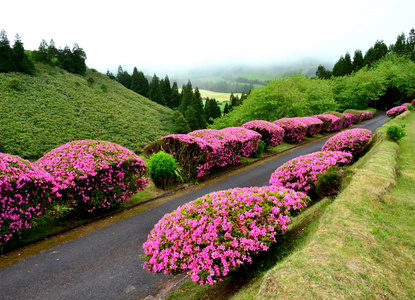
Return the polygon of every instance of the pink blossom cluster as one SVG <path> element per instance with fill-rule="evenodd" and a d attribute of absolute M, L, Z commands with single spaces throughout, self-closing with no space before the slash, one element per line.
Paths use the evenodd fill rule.
<path fill-rule="evenodd" d="M 407 110 L 407 107 L 403 106 L 396 106 L 386 112 L 387 117 L 395 117 L 401 114 Z"/>
<path fill-rule="evenodd" d="M 307 131 L 306 135 L 308 136 L 312 136 L 317 134 L 321 132 L 323 124 L 323 120 L 322 122 L 320 119 L 313 117 L 297 117 L 299 118 L 294 118 L 292 119 L 296 119 L 303 123 L 307 125 L 308 128 Z"/>
<path fill-rule="evenodd" d="M 287 224 L 291 221 L 290 214 L 301 210 L 310 201 L 306 194 L 281 187 L 270 186 L 262 187 L 237 188 L 210 193 L 178 208 L 170 214 L 166 214 L 154 227 L 143 246 L 145 253 L 142 257 L 145 261 L 144 268 L 149 271 L 176 274 L 187 271 L 192 280 L 201 284 L 213 284 L 244 264 L 252 262 L 252 256 L 261 251 L 267 251 L 270 245 L 276 242 L 277 235 L 286 230 Z"/>
<path fill-rule="evenodd" d="M 314 117 L 319 119 L 324 122 L 323 123 L 322 131 L 325 132 L 339 131 L 341 129 L 342 123 L 340 118 L 334 115 L 330 114 L 324 114 L 326 113 L 322 114 L 316 115 Z"/>
<path fill-rule="evenodd" d="M 50 173 L 55 178 L 56 184 L 55 190 L 57 196 L 61 196 L 64 203 L 72 207 L 76 207 L 86 209 L 91 212 L 98 208 L 107 208 L 113 204 L 130 199 L 131 196 L 144 188 L 148 183 L 149 179 L 144 177 L 146 175 L 146 166 L 143 160 L 133 152 L 119 145 L 110 142 L 102 141 L 79 140 L 67 143 L 49 152 L 37 161 L 36 165 L 40 166 Z"/>
<path fill-rule="evenodd" d="M 261 137 L 260 133 L 241 127 L 233 127 L 220 130 L 210 129 L 204 129 L 193 131 L 187 134 L 168 135 L 159 139 L 153 143 L 145 147 L 145 152 L 151 154 L 162 150 L 173 155 L 179 164 L 187 173 L 189 177 L 197 176 L 202 177 L 210 173 L 213 168 L 219 167 L 219 168 L 234 164 L 239 163 L 241 156 L 249 156 L 257 150 Z"/>
<path fill-rule="evenodd" d="M 411 105 L 415 107 L 415 100 L 414 98 L 411 102 Z"/>
<path fill-rule="evenodd" d="M 345 117 L 343 124 L 343 128 L 347 128 L 351 126 L 353 122 L 354 116 L 353 114 L 344 112 L 343 114 Z"/>
<path fill-rule="evenodd" d="M 318 175 L 325 173 L 331 166 L 337 166 L 345 164 L 352 161 L 352 156 L 350 153 L 337 151 L 319 151 L 292 159 L 281 166 L 272 174 L 269 182 L 271 185 L 280 186 L 293 189 L 298 191 L 307 192 L 315 187 Z"/>
<path fill-rule="evenodd" d="M 367 119 L 372 119 L 375 115 L 375 113 L 371 111 L 362 111 L 362 120 L 360 121 L 369 120 Z"/>
<path fill-rule="evenodd" d="M 31 228 L 36 218 L 52 205 L 53 188 L 55 184 L 54 179 L 51 175 L 41 168 L 24 159 L 14 155 L 0 153 L 0 246 L 6 242 L 15 234 L 23 228 Z"/>
<path fill-rule="evenodd" d="M 262 139 L 265 143 L 267 147 L 273 147 L 278 146 L 282 142 L 284 135 L 285 131 L 282 127 L 271 122 L 266 121 L 262 120 L 255 120 L 246 123 L 240 126 L 257 132 L 262 135 Z"/>
<path fill-rule="evenodd" d="M 354 128 L 356 129 L 350 129 L 339 133 L 330 138 L 322 147 L 322 151 L 338 151 L 347 152 L 353 155 L 355 155 L 360 152 L 364 150 L 364 149 L 368 144 L 371 138 L 372 132 L 366 129 Z"/>
<path fill-rule="evenodd" d="M 374 117 L 374 113 L 370 111 L 361 110 L 347 109 L 349 110 L 345 110 L 344 113 L 348 113 L 353 115 L 352 125 L 353 124 L 357 124 L 363 121 Z"/>
<path fill-rule="evenodd" d="M 284 136 L 284 140 L 290 143 L 297 142 L 301 142 L 306 135 L 307 133 L 308 127 L 304 122 L 300 121 L 296 118 L 284 118 L 274 121 L 274 124 L 281 126 L 285 131 Z"/>
<path fill-rule="evenodd" d="M 410 103 L 404 103 L 400 106 L 402 106 L 406 108 L 409 107 L 407 106 L 412 104 Z"/>

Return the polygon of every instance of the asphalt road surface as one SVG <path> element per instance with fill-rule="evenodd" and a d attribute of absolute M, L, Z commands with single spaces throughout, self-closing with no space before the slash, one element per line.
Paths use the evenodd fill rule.
<path fill-rule="evenodd" d="M 293 158 L 320 150 L 326 139 L 302 147 L 274 159 L 265 161 L 259 165 L 231 176 L 224 176 L 224 180 L 218 180 L 214 183 L 201 186 L 197 189 L 183 195 L 179 195 L 152 208 L 75 239 L 36 254 L 22 260 L 15 264 L 0 269 L 0 299 L 39 299 L 43 300 L 88 299 L 138 299 L 157 293 L 172 276 L 163 274 L 149 273 L 143 269 L 143 262 L 138 255 L 143 254 L 142 246 L 152 228 L 165 213 L 171 212 L 181 205 L 211 192 L 236 187 L 263 186 L 268 184 L 270 176 L 280 165 Z M 373 132 L 387 121 L 385 114 L 381 113 L 375 118 L 358 125 L 357 127 L 369 129 Z"/>

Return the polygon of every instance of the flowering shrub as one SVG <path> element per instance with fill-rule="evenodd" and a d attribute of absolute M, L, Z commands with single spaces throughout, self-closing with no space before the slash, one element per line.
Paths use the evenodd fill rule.
<path fill-rule="evenodd" d="M 30 228 L 36 218 L 46 210 L 52 206 L 52 197 L 54 185 L 54 178 L 44 170 L 28 161 L 14 155 L 0 153 L 0 247 L 21 229 L 26 228 Z"/>
<path fill-rule="evenodd" d="M 350 113 L 344 112 L 343 114 L 345 117 L 343 124 L 343 128 L 347 128 L 350 127 L 353 122 L 354 118 L 354 115 Z"/>
<path fill-rule="evenodd" d="M 239 153 L 241 156 L 248 157 L 255 153 L 258 148 L 259 143 L 261 140 L 262 135 L 255 131 L 247 128 L 241 127 L 230 127 L 220 130 L 220 131 L 230 135 L 236 137 L 240 144 Z"/>
<path fill-rule="evenodd" d="M 406 108 L 409 107 L 407 106 L 412 104 L 410 103 L 404 103 L 400 106 L 402 106 Z"/>
<path fill-rule="evenodd" d="M 396 106 L 386 112 L 387 117 L 395 117 L 401 114 L 407 110 L 407 108 L 403 106 Z"/>
<path fill-rule="evenodd" d="M 346 127 L 345 125 L 346 121 L 346 117 L 344 113 L 337 112 L 333 111 L 328 111 L 330 112 L 326 112 L 323 114 L 330 114 L 335 116 L 339 118 L 340 120 L 340 128 L 342 128 Z"/>
<path fill-rule="evenodd" d="M 274 120 L 274 124 L 281 126 L 284 130 L 285 131 L 284 136 L 284 140 L 288 142 L 301 142 L 307 133 L 308 128 L 306 124 L 294 118 L 282 118 L 284 119 L 279 119 L 275 121 Z"/>
<path fill-rule="evenodd" d="M 201 284 L 212 284 L 226 276 L 243 264 L 252 262 L 252 256 L 260 251 L 267 251 L 268 247 L 276 241 L 276 235 L 286 230 L 287 225 L 290 221 L 290 213 L 301 210 L 309 200 L 306 194 L 281 187 L 265 186 L 266 187 L 237 188 L 210 193 L 180 207 L 173 212 L 164 216 L 154 227 L 143 246 L 145 254 L 142 258 L 146 261 L 143 267 L 149 271 L 176 274 L 187 270 L 192 280 Z"/>
<path fill-rule="evenodd" d="M 364 129 L 355 128 L 341 132 L 335 135 L 328 140 L 322 147 L 322 151 L 338 151 L 347 152 L 353 155 L 355 155 L 364 150 L 370 140 L 372 132 L 370 130 Z"/>
<path fill-rule="evenodd" d="M 253 130 L 262 135 L 262 139 L 265 143 L 267 147 L 273 147 L 277 146 L 282 142 L 284 135 L 284 130 L 282 127 L 270 122 L 261 120 L 251 121 L 246 123 L 241 126 L 242 127 Z"/>
<path fill-rule="evenodd" d="M 346 110 L 345 109 L 344 113 L 348 113 L 353 115 L 352 125 L 353 124 L 357 124 L 362 121 L 362 111 L 358 110 L 350 109 Z"/>
<path fill-rule="evenodd" d="M 287 162 L 283 165 L 276 169 L 276 171 L 272 174 L 269 182 L 271 185 L 280 186 L 293 189 L 299 191 L 307 192 L 315 187 L 318 175 L 326 172 L 328 168 L 335 165 L 337 166 L 348 163 L 352 160 L 352 156 L 350 153 L 337 151 L 322 151 L 316 152 L 295 158 Z"/>
<path fill-rule="evenodd" d="M 365 120 L 367 120 L 373 118 L 375 116 L 375 112 L 374 111 L 364 110 L 366 111 L 362 111 L 362 121 Z"/>
<path fill-rule="evenodd" d="M 330 114 L 318 114 L 320 115 L 315 115 L 314 117 L 319 119 L 322 121 L 323 121 L 322 131 L 325 132 L 339 131 L 341 127 L 341 119 L 338 117 L 334 115 Z"/>
<path fill-rule="evenodd" d="M 320 119 L 313 117 L 300 117 L 296 118 L 293 118 L 307 125 L 307 131 L 306 135 L 308 136 L 312 136 L 317 134 L 321 132 L 323 124 L 323 120 L 322 122 Z"/>
<path fill-rule="evenodd" d="M 56 186 L 57 196 L 62 195 L 65 203 L 72 207 L 84 208 L 91 212 L 99 207 L 106 208 L 116 203 L 129 199 L 132 195 L 140 190 L 144 189 L 148 182 L 148 178 L 143 178 L 146 174 L 146 166 L 142 159 L 131 151 L 119 145 L 108 142 L 98 141 L 79 140 L 65 144 L 49 152 L 36 162 L 38 166 L 42 167 L 54 177 L 57 184 Z"/>
<path fill-rule="evenodd" d="M 414 98 L 411 102 L 411 105 L 415 107 L 415 100 Z"/>

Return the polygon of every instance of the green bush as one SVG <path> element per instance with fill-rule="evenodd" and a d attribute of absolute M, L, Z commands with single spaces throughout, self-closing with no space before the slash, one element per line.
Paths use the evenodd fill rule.
<path fill-rule="evenodd" d="M 257 158 L 261 156 L 264 151 L 266 147 L 266 143 L 262 140 L 261 140 L 258 146 L 258 147 L 257 151 L 252 154 L 251 156 L 255 158 Z"/>
<path fill-rule="evenodd" d="M 409 111 L 413 111 L 414 109 L 415 108 L 411 105 L 408 105 L 407 108 Z"/>
<path fill-rule="evenodd" d="M 328 197 L 332 197 L 337 195 L 340 189 L 341 183 L 343 176 L 343 169 L 337 166 L 333 166 L 327 170 L 327 172 L 320 175 L 318 177 L 316 185 L 316 191 L 315 189 L 316 194 L 319 198 Z"/>
<path fill-rule="evenodd" d="M 179 167 L 173 156 L 173 155 L 166 153 L 160 150 L 159 152 L 152 154 L 149 161 L 148 166 L 148 170 L 150 177 L 156 186 L 156 187 L 160 188 L 165 189 L 172 185 L 180 176 Z"/>
<path fill-rule="evenodd" d="M 386 132 L 388 137 L 393 140 L 395 141 L 399 141 L 401 139 L 406 136 L 405 127 L 404 125 L 392 125 L 388 127 Z"/>

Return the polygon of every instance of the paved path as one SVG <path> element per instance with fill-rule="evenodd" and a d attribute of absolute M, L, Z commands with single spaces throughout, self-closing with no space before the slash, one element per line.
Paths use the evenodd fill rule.
<path fill-rule="evenodd" d="M 149 295 L 153 295 L 173 276 L 149 273 L 143 269 L 143 260 L 139 259 L 139 254 L 143 254 L 142 245 L 151 229 L 164 214 L 175 210 L 178 206 L 211 192 L 236 187 L 260 186 L 267 185 L 271 174 L 278 166 L 295 157 L 320 150 L 326 139 L 305 146 L 271 160 L 268 160 L 257 166 L 207 185 L 201 185 L 198 189 L 164 202 L 150 209 L 90 233 L 82 237 L 64 243 L 27 258 L 13 265 L 0 269 L 0 299 L 39 299 L 43 300 L 88 299 L 137 299 Z M 384 113 L 375 118 L 357 126 L 367 128 L 373 131 L 387 120 Z"/>

